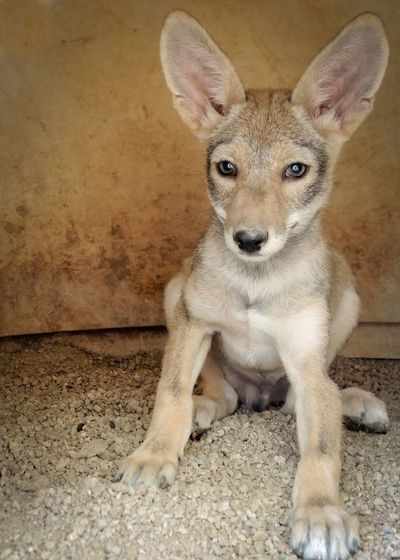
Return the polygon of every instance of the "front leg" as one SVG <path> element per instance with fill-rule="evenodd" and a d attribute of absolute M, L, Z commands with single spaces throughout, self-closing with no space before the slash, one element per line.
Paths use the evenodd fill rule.
<path fill-rule="evenodd" d="M 342 406 L 339 389 L 327 375 L 328 319 L 328 310 L 325 301 L 320 299 L 284 322 L 279 339 L 279 346 L 282 359 L 295 395 L 297 428 L 300 451 L 300 457 L 292 495 L 294 509 L 292 517 L 292 545 L 297 554 L 307 559 L 330 560 L 343 560 L 348 558 L 350 553 L 355 551 L 359 542 L 357 519 L 346 513 L 342 508 L 339 487 L 341 464 L 340 456 L 342 421 Z"/>
<path fill-rule="evenodd" d="M 184 447 L 190 435 L 192 424 L 192 391 L 211 344 L 211 335 L 206 326 L 190 318 L 181 295 L 181 298 L 175 306 L 174 314 L 169 323 L 169 336 L 165 351 L 160 381 L 158 386 L 152 419 L 144 441 L 140 447 L 123 461 L 120 470 L 120 477 L 124 482 L 131 483 L 142 482 L 149 485 L 155 483 L 163 487 L 171 485 L 174 481 L 177 470 L 178 460 L 183 454 Z"/>

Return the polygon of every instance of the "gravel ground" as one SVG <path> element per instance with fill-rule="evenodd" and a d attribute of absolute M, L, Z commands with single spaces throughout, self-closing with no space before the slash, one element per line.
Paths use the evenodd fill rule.
<path fill-rule="evenodd" d="M 246 558 L 295 559 L 288 546 L 288 531 L 285 524 L 298 454 L 295 436 L 295 421 L 273 410 L 262 413 L 252 413 L 242 408 L 232 416 L 218 423 L 198 440 L 189 442 L 174 486 L 168 490 L 132 488 L 113 482 L 119 460 L 139 445 L 148 425 L 160 368 L 161 349 L 155 344 L 146 344 L 146 332 L 144 343 L 131 345 L 135 353 L 129 356 L 129 335 L 124 335 L 123 351 L 112 345 L 113 355 L 106 355 L 113 335 L 107 334 L 90 345 L 88 335 L 62 335 L 0 340 L 0 375 L 1 383 L 0 442 L 1 463 L 0 494 L 0 559 L 7 559 L 180 559 Z M 360 513 L 362 548 L 356 556 L 358 560 L 400 558 L 400 439 L 400 380 L 398 362 L 338 358 L 332 371 L 340 386 L 362 385 L 385 399 L 393 426 L 386 436 L 345 431 L 342 484 L 347 510 Z"/>

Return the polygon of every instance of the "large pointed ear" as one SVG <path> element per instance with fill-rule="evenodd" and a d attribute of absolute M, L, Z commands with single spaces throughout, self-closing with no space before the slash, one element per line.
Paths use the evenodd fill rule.
<path fill-rule="evenodd" d="M 173 102 L 176 109 L 184 121 L 200 139 L 206 139 L 223 118 L 227 115 L 234 105 L 245 101 L 245 91 L 230 62 L 203 28 L 196 20 L 183 11 L 174 11 L 167 17 L 162 31 L 160 48 L 162 65 L 167 84 L 173 95 Z"/>
<path fill-rule="evenodd" d="M 384 28 L 379 18 L 372 14 L 362 14 L 349 23 L 333 41 L 325 47 L 322 51 L 312 62 L 293 91 L 292 101 L 304 107 L 313 120 L 315 126 L 323 136 L 335 138 L 340 141 L 346 140 L 362 122 L 372 109 L 374 97 L 382 81 L 387 64 L 389 50 Z"/>

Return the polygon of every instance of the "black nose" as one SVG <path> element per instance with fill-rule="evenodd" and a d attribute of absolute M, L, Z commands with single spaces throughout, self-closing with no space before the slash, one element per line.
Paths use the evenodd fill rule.
<path fill-rule="evenodd" d="M 240 230 L 234 234 L 234 240 L 240 249 L 248 253 L 254 253 L 259 251 L 262 245 L 267 239 L 267 235 L 259 232 L 251 232 L 244 230 Z"/>

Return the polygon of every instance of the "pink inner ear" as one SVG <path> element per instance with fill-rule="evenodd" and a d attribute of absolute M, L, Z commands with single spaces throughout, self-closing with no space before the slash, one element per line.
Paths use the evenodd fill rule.
<path fill-rule="evenodd" d="M 189 108 L 194 114 L 195 118 L 201 120 L 205 115 L 208 109 L 211 105 L 215 111 L 222 115 L 224 114 L 224 107 L 214 99 L 213 89 L 216 90 L 216 85 L 213 81 L 213 69 L 209 68 L 197 58 L 189 53 L 180 53 L 180 57 L 176 57 L 176 64 L 182 74 L 182 78 L 180 80 L 183 96 Z"/>
<path fill-rule="evenodd" d="M 215 111 L 221 115 L 224 116 L 225 114 L 225 110 L 223 105 L 217 103 L 212 100 L 211 99 L 211 104 Z"/>
<path fill-rule="evenodd" d="M 323 82 L 320 87 L 324 99 L 321 104 L 317 107 L 315 116 L 320 116 L 334 109 L 335 114 L 341 121 L 345 120 L 346 115 L 355 102 L 362 100 L 362 83 L 363 81 L 362 66 L 350 65 L 345 66 L 345 67 L 338 69 L 336 77 L 329 81 Z"/>

